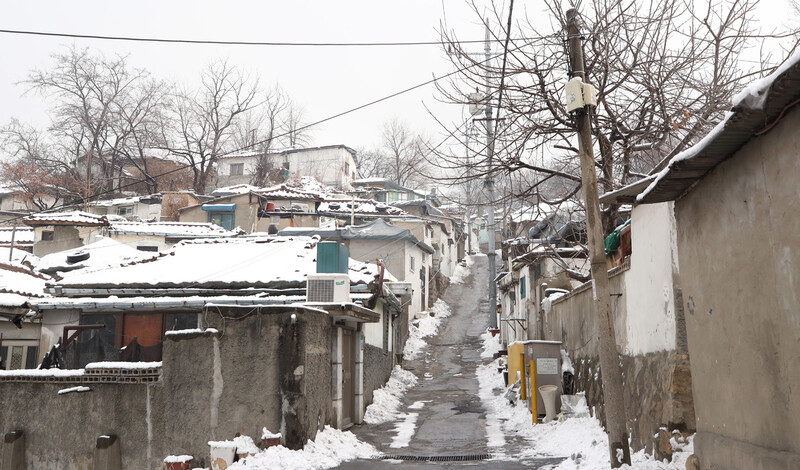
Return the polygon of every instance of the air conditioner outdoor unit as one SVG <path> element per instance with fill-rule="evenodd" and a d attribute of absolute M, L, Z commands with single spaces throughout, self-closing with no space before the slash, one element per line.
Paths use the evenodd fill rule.
<path fill-rule="evenodd" d="M 350 302 L 350 280 L 347 274 L 332 273 L 330 274 L 310 274 L 307 279 L 307 302 Z"/>

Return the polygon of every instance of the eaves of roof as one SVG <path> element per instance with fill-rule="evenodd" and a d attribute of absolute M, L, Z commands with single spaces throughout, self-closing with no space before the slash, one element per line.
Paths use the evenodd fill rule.
<path fill-rule="evenodd" d="M 694 153 L 691 158 L 680 158 L 681 154 L 677 155 L 657 177 L 652 184 L 637 199 L 637 203 L 655 203 L 676 200 L 687 192 L 710 171 L 719 164 L 732 156 L 750 141 L 763 135 L 788 109 L 796 106 L 800 100 L 800 62 L 796 62 L 775 78 L 765 91 L 766 95 L 763 106 L 753 109 L 742 106 L 734 107 L 725 120 L 705 139 L 691 149 Z"/>

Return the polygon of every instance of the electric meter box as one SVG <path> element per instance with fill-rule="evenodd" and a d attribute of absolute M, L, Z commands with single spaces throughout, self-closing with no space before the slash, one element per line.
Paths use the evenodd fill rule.
<path fill-rule="evenodd" d="M 561 396 L 563 392 L 561 362 L 561 348 L 562 342 L 556 341 L 530 340 L 524 342 L 524 364 L 527 390 L 531 390 L 531 383 L 530 379 L 531 361 L 535 362 L 536 383 L 535 381 L 536 390 L 531 393 L 525 394 L 530 408 L 531 395 L 536 396 L 538 416 L 545 416 L 545 406 L 541 395 L 538 391 L 538 387 L 545 385 L 554 385 L 558 387 L 558 392 L 556 402 L 556 413 L 561 412 Z"/>
<path fill-rule="evenodd" d="M 567 111 L 570 112 L 583 108 L 586 106 L 597 106 L 596 89 L 593 85 L 584 83 L 579 77 L 574 77 L 568 81 L 565 87 L 566 103 Z"/>

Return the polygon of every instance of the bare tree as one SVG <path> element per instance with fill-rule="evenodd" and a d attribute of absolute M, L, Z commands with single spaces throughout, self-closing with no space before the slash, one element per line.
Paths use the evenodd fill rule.
<path fill-rule="evenodd" d="M 281 128 L 282 140 L 288 148 L 297 148 L 305 146 L 310 142 L 310 134 L 309 130 L 305 125 L 304 115 L 306 110 L 289 97 L 283 114 Z"/>
<path fill-rule="evenodd" d="M 597 106 L 592 118 L 592 131 L 596 147 L 598 178 L 602 191 L 607 192 L 643 177 L 663 160 L 693 144 L 722 118 L 736 92 L 746 83 L 775 69 L 782 59 L 764 54 L 760 63 L 752 64 L 741 59 L 746 49 L 784 38 L 789 41 L 784 52 L 786 56 L 798 46 L 789 33 L 764 33 L 755 29 L 754 14 L 758 0 L 686 2 L 675 0 L 653 3 L 627 1 L 596 0 L 584 5 L 587 78 L 598 88 Z M 533 18 L 517 22 L 510 33 L 501 27 L 493 28 L 494 40 L 504 40 L 507 33 L 511 35 L 504 72 L 499 60 L 483 61 L 462 48 L 453 32 L 444 31 L 443 38 L 457 67 L 468 67 L 460 76 L 439 87 L 445 100 L 468 105 L 474 89 L 489 81 L 494 92 L 482 101 L 497 106 L 497 86 L 503 74 L 505 86 L 498 112 L 495 164 L 489 169 L 484 145 L 476 151 L 479 155 L 470 166 L 470 177 L 485 177 L 490 171 L 498 176 L 516 172 L 529 172 L 537 175 L 529 187 L 517 187 L 513 196 L 537 199 L 544 184 L 556 178 L 571 183 L 570 197 L 578 193 L 580 180 L 574 140 L 575 126 L 564 107 L 563 86 L 569 78 L 564 40 L 565 21 L 560 1 L 544 0 L 554 22 L 546 31 L 534 25 Z M 433 163 L 449 171 L 446 178 L 456 182 L 466 179 L 463 157 L 441 152 Z M 605 231 L 613 230 L 618 208 L 612 206 L 603 213 Z M 500 4 L 490 13 L 491 24 L 504 25 Z M 476 15 L 484 11 L 475 6 Z"/>
<path fill-rule="evenodd" d="M 196 91 L 176 90 L 173 97 L 175 102 L 172 112 L 172 124 L 165 132 L 164 139 L 170 152 L 184 160 L 193 170 L 193 189 L 200 194 L 205 193 L 209 177 L 220 156 L 226 151 L 226 146 L 232 143 L 234 124 L 256 105 L 255 101 L 258 94 L 258 81 L 249 79 L 234 67 L 224 62 L 218 62 L 209 66 L 202 75 L 200 88 Z"/>
<path fill-rule="evenodd" d="M 65 199 L 79 198 L 83 191 L 80 177 L 72 161 L 54 149 L 52 143 L 48 142 L 46 136 L 32 128 L 21 124 L 13 119 L 9 125 L 0 130 L 0 147 L 3 151 L 4 160 L 0 166 L 0 177 L 16 189 L 33 206 L 41 210 L 50 209 Z"/>
<path fill-rule="evenodd" d="M 37 91 L 53 100 L 53 119 L 49 130 L 65 152 L 74 155 L 74 164 L 85 166 L 84 195 L 87 199 L 94 189 L 101 191 L 113 188 L 116 173 L 122 166 L 119 149 L 121 133 L 122 109 L 137 83 L 147 77 L 147 72 L 128 67 L 126 58 L 119 56 L 111 58 L 93 55 L 86 49 L 71 48 L 67 52 L 52 55 L 55 61 L 54 67 L 44 70 L 34 70 L 23 83 L 28 86 L 28 91 Z"/>

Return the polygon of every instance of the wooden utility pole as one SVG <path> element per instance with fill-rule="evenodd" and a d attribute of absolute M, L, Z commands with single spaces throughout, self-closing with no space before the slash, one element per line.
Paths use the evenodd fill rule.
<path fill-rule="evenodd" d="M 611 466 L 616 469 L 624 464 L 631 465 L 621 372 L 619 362 L 611 306 L 608 274 L 606 266 L 597 181 L 591 131 L 590 108 L 588 105 L 575 110 L 575 117 L 579 138 L 579 152 L 581 167 L 582 190 L 585 202 L 593 294 L 593 314 L 598 316 L 598 330 L 603 393 Z M 574 77 L 579 77 L 585 84 L 586 80 L 584 68 L 583 49 L 577 10 L 571 9 L 566 12 L 570 63 Z"/>

